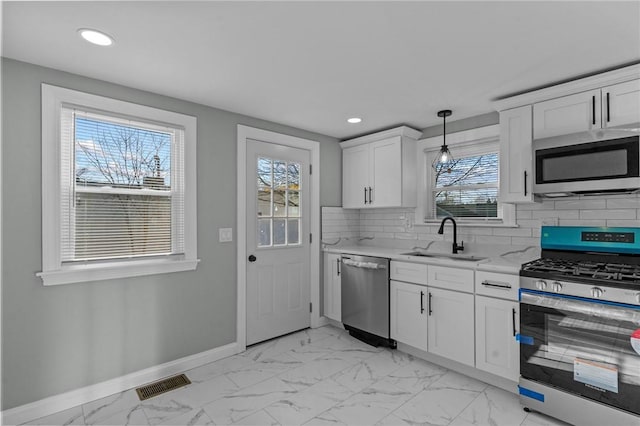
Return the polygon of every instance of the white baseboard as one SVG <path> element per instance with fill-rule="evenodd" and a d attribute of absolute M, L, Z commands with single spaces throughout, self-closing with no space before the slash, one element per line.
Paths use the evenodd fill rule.
<path fill-rule="evenodd" d="M 2 425 L 18 425 L 33 420 L 120 392 L 146 384 L 223 358 L 239 353 L 239 345 L 235 342 L 220 347 L 165 363 L 92 385 L 49 397 L 41 400 L 2 411 Z"/>

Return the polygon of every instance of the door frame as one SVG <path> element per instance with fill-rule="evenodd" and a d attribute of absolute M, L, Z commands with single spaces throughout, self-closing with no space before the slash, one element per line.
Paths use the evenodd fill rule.
<path fill-rule="evenodd" d="M 238 124 L 237 129 L 237 217 L 236 221 L 237 237 L 237 331 L 236 340 L 240 353 L 246 349 L 246 259 L 247 255 L 246 244 L 246 223 L 247 217 L 246 194 L 247 177 L 246 158 L 246 140 L 251 139 L 306 150 L 310 152 L 310 164 L 313 172 L 310 176 L 309 191 L 310 196 L 309 227 L 313 240 L 310 246 L 310 266 L 309 270 L 310 294 L 310 300 L 314 309 L 310 314 L 310 324 L 312 328 L 322 325 L 320 314 L 320 216 L 320 147 L 319 142 Z"/>

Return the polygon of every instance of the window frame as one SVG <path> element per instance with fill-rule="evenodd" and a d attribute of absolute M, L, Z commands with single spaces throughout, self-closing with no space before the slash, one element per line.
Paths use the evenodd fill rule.
<path fill-rule="evenodd" d="M 431 167 L 435 154 L 443 142 L 442 136 L 430 138 L 419 140 L 417 144 L 417 151 L 419 155 L 418 170 L 420 177 L 415 221 L 415 225 L 431 225 L 439 223 L 443 220 L 430 216 L 433 211 L 434 193 L 433 181 L 436 174 Z M 454 157 L 459 158 L 493 152 L 499 153 L 499 125 L 492 125 L 479 128 L 447 134 L 447 144 L 450 148 Z M 515 221 L 515 204 L 501 203 L 498 197 L 498 218 L 470 218 L 464 217 L 456 218 L 457 223 L 462 226 L 518 227 Z M 500 186 L 500 173 L 498 169 L 498 195 Z"/>
<path fill-rule="evenodd" d="M 55 285 L 192 270 L 196 269 L 198 261 L 197 255 L 196 164 L 197 121 L 196 117 L 51 85 L 44 83 L 41 85 L 42 105 L 42 271 L 35 274 L 43 280 L 44 285 Z M 112 259 L 101 261 L 95 260 L 82 262 L 62 263 L 61 258 L 61 232 L 60 228 L 62 196 L 60 178 L 62 145 L 60 119 L 63 105 L 76 105 L 82 109 L 91 110 L 115 117 L 129 117 L 134 120 L 155 123 L 159 125 L 181 128 L 184 132 L 184 144 L 183 148 L 184 164 L 184 255 L 164 255 L 142 258 Z"/>

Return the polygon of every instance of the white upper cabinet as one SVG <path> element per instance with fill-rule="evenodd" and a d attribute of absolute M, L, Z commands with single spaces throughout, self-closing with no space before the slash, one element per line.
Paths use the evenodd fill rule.
<path fill-rule="evenodd" d="M 637 127 L 640 122 L 640 79 L 616 84 L 609 86 L 549 100 L 534 104 L 534 138 L 538 139 L 605 128 L 614 128 Z"/>
<path fill-rule="evenodd" d="M 611 128 L 627 127 L 636 128 L 640 127 L 640 79 L 618 84 L 603 88 L 602 93 L 603 98 L 602 127 Z"/>
<path fill-rule="evenodd" d="M 561 135 L 593 130 L 601 128 L 601 95 L 599 89 L 558 98 L 534 104 L 533 109 L 534 138 L 538 139 Z"/>
<path fill-rule="evenodd" d="M 422 135 L 419 131 L 404 126 L 398 128 L 342 142 L 343 154 L 343 208 L 349 208 L 416 207 L 416 139 Z"/>
<path fill-rule="evenodd" d="M 610 128 L 627 128 L 631 129 L 640 127 L 640 65 L 636 64 L 618 69 L 495 101 L 494 106 L 500 114 L 500 201 L 504 203 L 529 203 L 538 200 L 532 193 L 534 175 L 533 170 L 533 140 Z"/>
<path fill-rule="evenodd" d="M 368 204 L 367 191 L 369 184 L 369 145 L 361 145 L 342 150 L 343 159 L 343 208 L 360 208 Z"/>
<path fill-rule="evenodd" d="M 500 112 L 500 201 L 504 203 L 519 203 L 534 202 L 534 197 L 532 191 L 533 165 L 532 154 L 532 105 L 528 105 Z"/>

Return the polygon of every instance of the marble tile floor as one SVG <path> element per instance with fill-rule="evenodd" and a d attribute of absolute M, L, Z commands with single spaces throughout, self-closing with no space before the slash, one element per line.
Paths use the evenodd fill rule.
<path fill-rule="evenodd" d="M 351 337 L 343 330 L 331 326 L 309 329 L 250 347 L 247 351 L 185 372 L 193 384 L 141 402 L 133 389 L 26 423 L 32 425 L 329 425 L 447 425 L 536 426 L 565 424 L 547 416 L 523 412 L 516 395 L 398 351 L 369 346 Z"/>

